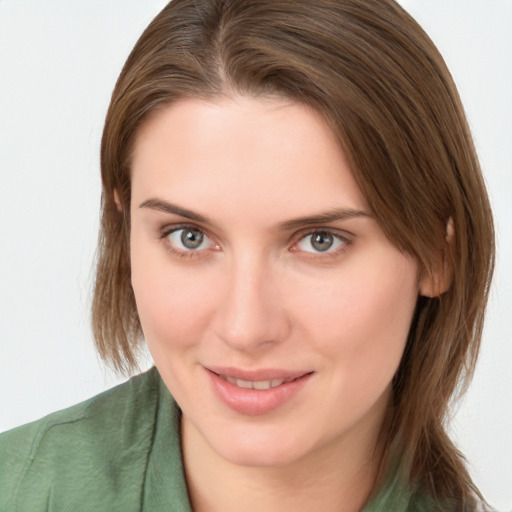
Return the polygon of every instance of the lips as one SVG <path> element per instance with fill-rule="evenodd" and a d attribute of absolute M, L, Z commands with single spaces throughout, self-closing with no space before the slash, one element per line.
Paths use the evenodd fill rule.
<path fill-rule="evenodd" d="M 312 376 L 314 372 L 292 372 L 285 370 L 270 370 L 265 369 L 254 371 L 248 371 L 231 368 L 205 368 L 209 377 L 214 393 L 223 405 L 227 405 L 231 409 L 241 414 L 253 416 L 269 413 L 290 401 L 300 392 Z"/>
<path fill-rule="evenodd" d="M 223 379 L 232 384 L 240 388 L 249 389 L 264 390 L 276 387 L 281 385 L 286 382 L 290 382 L 295 379 L 278 379 L 266 380 L 254 381 L 239 379 L 230 376 L 224 375 L 218 375 Z"/>

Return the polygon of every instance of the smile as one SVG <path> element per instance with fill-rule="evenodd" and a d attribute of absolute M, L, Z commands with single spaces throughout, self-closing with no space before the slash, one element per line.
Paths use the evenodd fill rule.
<path fill-rule="evenodd" d="M 223 405 L 240 414 L 252 416 L 267 414 L 291 401 L 298 395 L 311 379 L 315 372 L 292 372 L 284 370 L 263 370 L 250 372 L 236 369 L 205 369 L 214 394 Z"/>
<path fill-rule="evenodd" d="M 264 390 L 276 387 L 282 385 L 283 383 L 290 382 L 296 379 L 278 379 L 268 380 L 254 381 L 239 379 L 230 376 L 222 375 L 218 375 L 223 379 L 232 384 L 240 388 L 260 390 Z"/>

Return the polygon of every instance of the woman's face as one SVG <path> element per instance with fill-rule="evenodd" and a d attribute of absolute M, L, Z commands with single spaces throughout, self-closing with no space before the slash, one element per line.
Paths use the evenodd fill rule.
<path fill-rule="evenodd" d="M 372 214 L 330 129 L 314 110 L 285 100 L 240 98 L 212 102 L 187 98 L 155 114 L 141 128 L 135 142 L 132 172 L 131 231 L 132 283 L 146 340 L 160 374 L 183 411 L 183 429 L 196 435 L 213 454 L 233 463 L 257 466 L 284 465 L 321 452 L 335 454 L 348 448 L 372 447 L 386 407 L 391 381 L 401 358 L 421 285 L 417 263 L 390 243 Z"/>

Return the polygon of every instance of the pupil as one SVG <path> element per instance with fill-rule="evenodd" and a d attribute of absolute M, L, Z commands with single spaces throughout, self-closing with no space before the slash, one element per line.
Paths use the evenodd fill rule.
<path fill-rule="evenodd" d="M 186 229 L 188 230 L 183 230 L 181 236 L 181 240 L 184 246 L 190 249 L 196 249 L 202 244 L 204 236 L 202 232 L 198 230 L 194 229 Z"/>
<path fill-rule="evenodd" d="M 331 234 L 323 232 L 313 234 L 311 242 L 312 246 L 318 251 L 325 251 L 329 249 L 333 244 L 333 238 Z"/>

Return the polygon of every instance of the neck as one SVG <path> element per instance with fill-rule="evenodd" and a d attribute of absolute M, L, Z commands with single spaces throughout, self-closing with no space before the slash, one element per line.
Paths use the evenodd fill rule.
<path fill-rule="evenodd" d="M 217 454 L 191 423 L 182 419 L 182 442 L 185 471 L 193 512 L 225 512 L 252 511 L 280 512 L 284 510 L 305 511 L 315 510 L 321 502 L 323 512 L 337 511 L 360 512 L 372 492 L 376 476 L 375 451 L 375 431 L 364 433 L 360 430 L 348 434 L 344 439 L 330 443 L 290 464 L 278 467 L 240 466 L 224 459 Z"/>

